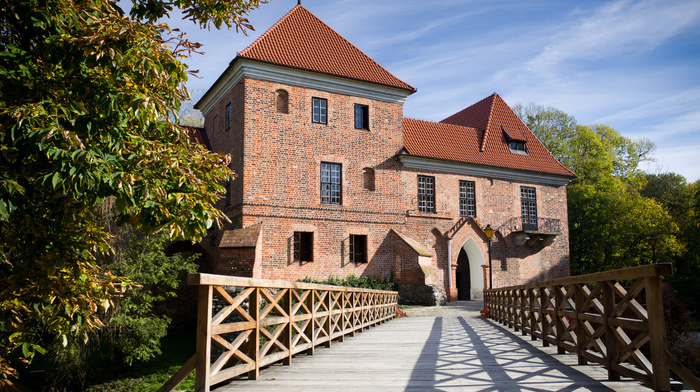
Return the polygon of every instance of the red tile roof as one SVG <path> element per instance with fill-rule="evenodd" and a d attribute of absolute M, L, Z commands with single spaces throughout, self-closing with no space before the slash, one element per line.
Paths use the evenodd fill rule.
<path fill-rule="evenodd" d="M 224 231 L 223 235 L 220 242 L 219 247 L 224 248 L 252 247 L 256 247 L 262 226 L 262 222 L 240 229 L 228 230 Z"/>
<path fill-rule="evenodd" d="M 397 78 L 311 13 L 302 6 L 297 5 L 252 44 L 241 52 L 238 57 L 344 77 L 415 91 L 415 88 Z"/>
<path fill-rule="evenodd" d="M 565 167 L 553 156 L 503 100 L 498 94 L 493 95 L 447 118 L 440 123 L 404 118 L 403 125 L 404 134 L 403 139 L 405 149 L 410 155 L 480 165 L 575 177 L 574 173 Z M 510 152 L 508 138 L 520 141 L 524 141 L 529 155 L 521 155 Z"/>

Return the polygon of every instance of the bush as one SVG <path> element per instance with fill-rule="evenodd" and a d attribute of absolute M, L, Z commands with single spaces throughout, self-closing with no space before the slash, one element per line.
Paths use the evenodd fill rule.
<path fill-rule="evenodd" d="M 379 280 L 370 276 L 366 276 L 358 277 L 353 274 L 345 278 L 331 276 L 328 280 L 319 280 L 309 277 L 299 280 L 299 282 L 334 285 L 336 286 L 351 287 L 373 289 L 377 290 L 398 291 L 399 288 L 397 284 L 390 279 Z"/>

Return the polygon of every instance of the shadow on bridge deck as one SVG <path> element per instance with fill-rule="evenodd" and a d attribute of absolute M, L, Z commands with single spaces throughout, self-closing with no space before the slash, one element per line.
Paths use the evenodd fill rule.
<path fill-rule="evenodd" d="M 478 317 L 479 303 L 470 302 L 433 309 L 444 314 L 439 316 L 411 317 L 394 320 L 349 338 L 342 343 L 334 343 L 330 349 L 316 349 L 316 356 L 295 356 L 292 366 L 275 365 L 261 371 L 259 381 L 234 380 L 214 390 L 218 392 L 232 391 L 456 391 L 650 391 L 635 381 L 606 382 L 607 372 L 599 365 L 578 366 L 574 355 L 558 355 L 555 348 L 537 347 L 541 342 L 532 343 L 490 321 Z"/>

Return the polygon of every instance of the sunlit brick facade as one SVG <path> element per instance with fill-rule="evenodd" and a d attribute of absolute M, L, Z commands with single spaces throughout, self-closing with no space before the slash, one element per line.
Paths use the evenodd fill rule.
<path fill-rule="evenodd" d="M 430 304 L 450 299 L 478 299 L 489 282 L 487 224 L 495 230 L 491 254 L 494 287 L 569 275 L 566 184 L 574 176 L 549 154 L 536 153 L 543 148 L 518 119 L 497 94 L 473 106 L 474 116 L 461 116 L 450 125 L 404 119 L 402 102 L 416 90 L 397 79 L 352 46 L 299 5 L 236 58 L 197 105 L 206 118 L 204 128 L 211 150 L 232 155 L 231 167 L 237 174 L 220 206 L 233 223 L 212 232 L 201 244 L 212 261 L 212 272 L 275 279 L 346 277 L 350 274 L 396 280 L 405 301 Z M 323 56 L 323 49 L 305 53 L 298 47 L 290 57 L 264 58 L 273 46 L 276 57 L 288 38 L 281 32 L 302 34 L 332 50 L 330 64 L 295 63 L 297 57 Z M 535 226 L 523 227 L 523 187 L 532 188 L 536 197 L 528 206 L 535 215 Z M 509 140 L 523 141 L 530 155 L 509 151 Z M 460 154 L 470 148 L 491 160 L 481 162 Z M 488 117 L 486 126 L 459 123 L 481 115 Z M 459 216 L 469 202 L 476 217 Z M 429 186 L 419 185 L 419 178 L 427 179 Z M 457 135 L 440 140 L 447 132 Z"/>

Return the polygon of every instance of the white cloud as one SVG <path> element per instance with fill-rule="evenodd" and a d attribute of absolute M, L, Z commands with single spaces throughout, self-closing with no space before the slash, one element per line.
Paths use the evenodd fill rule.
<path fill-rule="evenodd" d="M 561 27 L 561 32 L 553 36 L 551 41 L 538 56 L 528 62 L 528 68 L 534 72 L 547 73 L 561 64 L 570 61 L 600 59 L 613 56 L 623 56 L 653 49 L 688 26 L 700 15 L 700 2 L 692 0 L 688 1 L 668 1 L 650 0 L 638 2 L 626 0 L 607 3 L 589 14 L 576 14 L 580 19 L 567 20 Z"/>

